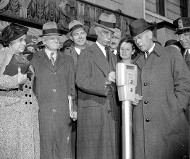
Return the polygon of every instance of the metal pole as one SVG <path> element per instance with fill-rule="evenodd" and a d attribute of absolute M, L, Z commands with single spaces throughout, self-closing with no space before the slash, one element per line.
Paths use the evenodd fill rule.
<path fill-rule="evenodd" d="M 132 108 L 131 101 L 123 101 L 122 104 L 122 159 L 132 159 Z"/>

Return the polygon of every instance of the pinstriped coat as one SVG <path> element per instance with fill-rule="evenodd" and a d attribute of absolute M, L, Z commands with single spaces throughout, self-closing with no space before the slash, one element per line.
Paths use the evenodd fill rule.
<path fill-rule="evenodd" d="M 58 53 L 57 59 L 54 66 L 51 63 L 44 50 L 43 50 L 33 56 L 31 63 L 34 67 L 36 75 L 36 92 L 39 104 L 39 111 L 40 133 L 40 149 L 41 153 L 40 159 L 56 159 L 75 158 L 72 150 L 71 139 L 71 125 L 70 127 L 71 120 L 69 114 L 68 95 L 75 96 L 74 72 L 73 67 L 73 60 L 70 56 L 63 54 L 59 52 Z"/>
<path fill-rule="evenodd" d="M 133 62 L 137 65 L 138 69 L 138 74 L 137 93 L 143 96 L 143 100 L 136 106 L 134 106 L 133 113 L 133 123 L 134 145 L 134 159 L 181 159 L 184 155 L 188 154 L 189 134 L 189 125 L 183 111 L 187 106 L 190 93 L 190 73 L 180 53 L 174 48 L 170 47 L 166 48 L 166 49 L 156 43 L 154 50 L 146 60 L 145 62 L 144 55 L 138 56 Z"/>
<path fill-rule="evenodd" d="M 76 78 L 76 82 L 79 88 L 78 95 L 78 106 L 77 145 L 77 159 L 118 159 L 117 144 L 117 132 L 116 128 L 117 122 L 113 117 L 114 111 L 111 107 L 109 95 L 109 89 L 105 86 L 105 82 L 107 77 L 110 70 L 109 64 L 106 58 L 95 42 L 89 47 L 83 50 L 80 55 L 78 61 L 78 65 Z M 114 64 L 115 59 L 112 59 Z"/>

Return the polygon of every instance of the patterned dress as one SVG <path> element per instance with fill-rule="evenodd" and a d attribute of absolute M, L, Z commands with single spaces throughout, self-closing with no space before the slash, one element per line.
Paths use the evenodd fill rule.
<path fill-rule="evenodd" d="M 18 84 L 17 75 L 13 76 L 3 75 L 3 71 L 5 66 L 5 63 L 9 63 L 10 58 L 6 58 L 12 54 L 10 48 L 4 48 L 0 53 L 0 159 L 40 159 L 39 140 L 39 132 L 38 111 L 38 107 L 37 100 L 32 90 L 33 77 L 26 82 L 23 87 L 23 90 L 15 90 L 15 88 L 18 88 Z"/>

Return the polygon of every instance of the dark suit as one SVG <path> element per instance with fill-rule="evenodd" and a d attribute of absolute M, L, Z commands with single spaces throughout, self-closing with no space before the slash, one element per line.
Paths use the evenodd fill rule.
<path fill-rule="evenodd" d="M 78 109 L 77 144 L 77 159 L 118 159 L 117 144 L 117 131 L 115 130 L 117 123 L 114 117 L 115 113 L 111 105 L 110 96 L 110 87 L 106 86 L 105 84 L 109 71 L 115 68 L 116 60 L 113 55 L 114 54 L 110 54 L 112 60 L 112 66 L 110 66 L 106 58 L 100 48 L 94 43 L 89 47 L 83 50 L 82 51 L 79 57 L 78 64 L 77 74 L 76 78 L 76 82 L 79 88 L 78 97 Z"/>
<path fill-rule="evenodd" d="M 74 152 L 72 152 L 71 137 L 71 129 L 70 125 L 71 121 L 69 114 L 68 95 L 72 95 L 74 99 L 75 93 L 74 82 L 73 59 L 69 56 L 58 52 L 57 59 L 54 66 L 51 63 L 46 54 L 44 50 L 43 50 L 38 53 L 34 54 L 33 58 L 31 62 L 35 70 L 36 78 L 36 91 L 39 104 L 39 112 L 40 134 L 40 151 L 41 149 L 40 158 L 43 159 L 57 159 L 74 158 Z"/>

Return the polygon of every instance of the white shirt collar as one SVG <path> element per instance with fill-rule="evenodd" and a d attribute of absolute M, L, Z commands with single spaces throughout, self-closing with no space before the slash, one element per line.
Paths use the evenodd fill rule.
<path fill-rule="evenodd" d="M 75 50 L 78 55 L 80 55 L 81 49 L 80 49 L 76 47 L 74 47 Z"/>
<path fill-rule="evenodd" d="M 50 54 L 53 52 L 51 51 L 46 48 L 45 47 L 45 51 L 49 59 L 50 59 Z M 56 51 L 53 55 L 54 59 L 56 59 L 57 55 Z"/>
<path fill-rule="evenodd" d="M 153 45 L 148 51 L 149 54 L 152 52 L 155 46 L 155 42 Z"/>
<path fill-rule="evenodd" d="M 96 42 L 96 43 L 103 53 L 106 58 L 106 55 L 105 46 L 104 46 L 97 41 Z"/>

